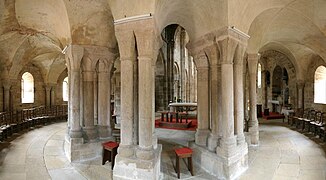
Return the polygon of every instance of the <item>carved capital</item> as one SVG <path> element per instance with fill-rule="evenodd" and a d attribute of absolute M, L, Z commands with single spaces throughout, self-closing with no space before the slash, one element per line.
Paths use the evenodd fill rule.
<path fill-rule="evenodd" d="M 82 46 L 76 45 L 72 45 L 68 46 L 68 47 L 65 55 L 67 67 L 69 71 L 71 71 L 75 70 L 75 71 L 80 69 L 81 61 L 83 57 L 84 53 L 84 48 Z"/>
<path fill-rule="evenodd" d="M 219 46 L 220 55 L 221 59 L 221 63 L 224 64 L 232 64 L 236 48 L 239 42 L 232 38 L 228 36 L 221 40 L 218 40 L 217 42 Z"/>
<path fill-rule="evenodd" d="M 205 53 L 203 52 L 205 51 L 200 51 L 199 53 L 194 56 L 194 62 L 196 66 L 197 69 L 202 68 L 208 68 L 209 66 L 208 58 L 207 57 Z"/>
<path fill-rule="evenodd" d="M 255 73 L 253 74 L 257 73 L 258 59 L 259 61 L 260 55 L 259 53 L 254 53 L 256 54 L 248 54 L 247 58 L 248 64 L 249 73 Z"/>
<path fill-rule="evenodd" d="M 297 88 L 299 89 L 303 89 L 305 86 L 305 81 L 303 80 L 297 80 Z"/>

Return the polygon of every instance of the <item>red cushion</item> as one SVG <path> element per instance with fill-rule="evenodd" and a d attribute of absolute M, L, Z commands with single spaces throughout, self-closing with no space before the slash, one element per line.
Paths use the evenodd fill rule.
<path fill-rule="evenodd" d="M 105 149 L 106 148 L 114 148 L 119 146 L 120 145 L 116 142 L 111 141 L 103 143 L 102 144 Z"/>
<path fill-rule="evenodd" d="M 179 156 L 180 155 L 192 154 L 192 149 L 191 149 L 187 147 L 183 148 L 175 149 L 175 153 Z"/>

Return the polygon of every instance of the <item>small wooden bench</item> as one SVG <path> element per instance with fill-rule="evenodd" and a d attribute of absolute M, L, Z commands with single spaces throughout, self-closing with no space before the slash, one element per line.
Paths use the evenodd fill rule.
<path fill-rule="evenodd" d="M 112 160 L 112 165 L 111 167 L 113 170 L 115 159 L 116 154 L 117 156 L 117 150 L 119 145 L 118 143 L 113 141 L 108 141 L 110 142 L 106 142 L 102 144 L 103 148 L 103 154 L 102 165 L 104 165 L 106 161 L 107 161 L 111 162 Z"/>
<path fill-rule="evenodd" d="M 180 157 L 181 159 L 183 158 L 187 158 L 188 160 L 188 169 L 193 177 L 194 174 L 193 173 L 192 154 L 192 151 L 193 153 L 192 149 L 191 149 L 187 147 L 183 147 L 185 148 L 181 148 L 175 149 L 176 159 L 176 166 L 177 176 L 179 180 L 180 178 Z"/>

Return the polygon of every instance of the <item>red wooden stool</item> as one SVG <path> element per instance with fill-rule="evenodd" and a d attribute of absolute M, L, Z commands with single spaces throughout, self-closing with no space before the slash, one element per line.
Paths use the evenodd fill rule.
<path fill-rule="evenodd" d="M 107 160 L 110 162 L 112 161 L 112 168 L 113 170 L 115 159 L 115 157 L 117 153 L 117 149 L 119 145 L 117 142 L 109 141 L 110 142 L 106 142 L 102 144 L 103 148 L 103 156 L 102 165 L 104 165 Z"/>
<path fill-rule="evenodd" d="M 176 167 L 178 179 L 180 179 L 180 158 L 188 158 L 188 169 L 193 177 L 193 173 L 192 156 L 192 149 L 191 149 L 187 147 L 183 148 L 181 148 L 175 149 L 176 159 Z"/>

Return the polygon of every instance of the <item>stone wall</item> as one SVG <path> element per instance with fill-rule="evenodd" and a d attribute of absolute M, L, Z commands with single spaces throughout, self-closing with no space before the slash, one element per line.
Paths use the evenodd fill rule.
<path fill-rule="evenodd" d="M 67 76 L 68 78 L 68 74 L 67 69 L 66 70 L 62 72 L 58 79 L 55 91 L 55 104 L 59 105 L 62 104 L 67 104 L 67 102 L 63 101 L 63 81 Z"/>
<path fill-rule="evenodd" d="M 16 109 L 33 107 L 38 106 L 40 106 L 45 104 L 45 96 L 44 81 L 41 72 L 39 68 L 31 64 L 28 64 L 19 74 L 16 80 L 14 80 L 11 88 L 12 100 L 13 100 L 12 105 L 14 110 Z M 21 79 L 22 75 L 26 72 L 28 72 L 32 74 L 34 79 L 34 103 L 29 103 L 23 104 L 21 101 Z"/>
<path fill-rule="evenodd" d="M 320 104 L 314 103 L 314 77 L 316 69 L 320 66 L 326 66 L 326 63 L 319 57 L 315 57 L 314 61 L 313 59 L 309 67 L 310 67 L 307 72 L 306 80 L 304 90 L 304 108 L 312 108 L 321 111 L 326 112 L 326 104 Z"/>

